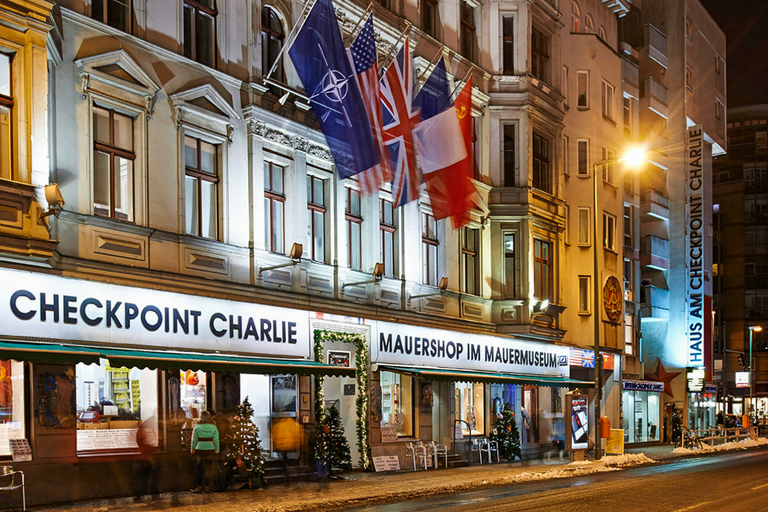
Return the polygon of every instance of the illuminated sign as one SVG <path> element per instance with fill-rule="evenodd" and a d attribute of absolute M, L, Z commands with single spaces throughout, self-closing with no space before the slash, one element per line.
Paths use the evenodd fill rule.
<path fill-rule="evenodd" d="M 589 430 L 588 417 L 588 397 L 581 395 L 573 395 L 571 399 L 570 440 L 572 450 L 587 449 L 588 445 L 588 434 Z"/>
<path fill-rule="evenodd" d="M 701 124 L 688 128 L 686 202 L 686 265 L 687 269 L 686 290 L 687 316 L 687 365 L 693 367 L 704 367 L 704 359 L 704 235 L 705 231 L 704 214 L 703 138 L 703 132 Z"/>
<path fill-rule="evenodd" d="M 687 379 L 688 387 L 689 392 L 700 392 L 704 390 L 705 382 L 705 373 L 703 369 L 694 369 L 688 371 L 686 375 Z"/>
<path fill-rule="evenodd" d="M 736 388 L 748 388 L 750 385 L 750 377 L 749 372 L 735 372 L 735 380 Z"/>
<path fill-rule="evenodd" d="M 641 381 L 623 380 L 622 386 L 624 390 L 646 391 L 659 392 L 664 392 L 664 383 L 660 382 Z"/>

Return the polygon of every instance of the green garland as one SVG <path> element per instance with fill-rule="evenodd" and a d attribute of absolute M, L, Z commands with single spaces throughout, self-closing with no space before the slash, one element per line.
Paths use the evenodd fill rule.
<path fill-rule="evenodd" d="M 370 467 L 371 461 L 369 450 L 367 421 L 368 417 L 368 392 L 369 382 L 368 377 L 369 357 L 365 335 L 322 330 L 314 330 L 314 353 L 316 362 L 323 362 L 323 350 L 326 341 L 348 343 L 354 344 L 357 350 L 356 355 L 356 379 L 358 390 L 356 401 L 357 418 L 356 422 L 357 444 L 360 455 L 360 466 L 367 471 Z M 315 407 L 318 424 L 325 414 L 323 384 L 324 377 L 318 376 L 315 381 Z"/>

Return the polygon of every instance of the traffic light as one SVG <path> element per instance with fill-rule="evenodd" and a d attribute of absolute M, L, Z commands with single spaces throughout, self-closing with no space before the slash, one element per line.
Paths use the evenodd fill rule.
<path fill-rule="evenodd" d="M 738 357 L 739 363 L 742 367 L 746 367 L 745 361 L 744 354 L 739 354 Z"/>

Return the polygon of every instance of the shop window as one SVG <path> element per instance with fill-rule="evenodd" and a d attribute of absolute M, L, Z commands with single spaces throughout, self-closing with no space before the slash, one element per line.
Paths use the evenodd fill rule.
<path fill-rule="evenodd" d="M 438 282 L 438 264 L 439 242 L 437 231 L 438 224 L 434 216 L 423 211 L 422 216 L 422 280 L 423 284 L 437 286 Z"/>
<path fill-rule="evenodd" d="M 278 60 L 282 48 L 284 43 L 284 32 L 282 23 L 276 11 L 269 7 L 264 7 L 261 12 L 261 35 L 262 57 L 262 70 L 265 77 L 277 62 L 275 70 L 270 78 L 280 81 L 284 81 L 283 67 L 282 62 Z"/>
<path fill-rule="evenodd" d="M 284 192 L 284 168 L 271 162 L 265 161 L 264 166 L 265 232 L 265 244 L 267 249 L 272 252 L 282 254 L 285 252 L 284 231 L 284 218 L 285 202 L 286 198 Z"/>
<path fill-rule="evenodd" d="M 516 297 L 516 282 L 515 278 L 516 274 L 515 247 L 516 242 L 514 233 L 504 233 L 504 299 L 512 299 Z"/>
<path fill-rule="evenodd" d="M 307 178 L 307 235 L 310 242 L 310 256 L 313 261 L 325 262 L 325 218 L 327 211 L 325 200 L 325 180 L 310 174 Z"/>
<path fill-rule="evenodd" d="M 387 371 L 380 371 L 380 383 L 382 394 L 382 414 L 381 427 L 387 426 L 396 428 L 398 436 L 413 436 L 412 391 L 413 379 L 409 376 Z"/>
<path fill-rule="evenodd" d="M 359 191 L 348 187 L 346 190 L 346 198 L 345 221 L 347 229 L 348 253 L 348 257 L 349 267 L 356 270 L 361 270 L 362 266 L 362 229 L 363 219 L 361 213 L 361 197 Z"/>
<path fill-rule="evenodd" d="M 4 360 L 0 362 L 0 439 L 4 440 L 0 444 L 0 456 L 7 456 L 11 455 L 8 440 L 25 438 L 25 422 L 24 395 L 25 383 L 23 362 Z"/>
<path fill-rule="evenodd" d="M 659 441 L 661 433 L 660 416 L 659 393 L 646 391 L 624 390 L 622 394 L 623 426 L 625 433 L 625 442 L 632 443 Z"/>
<path fill-rule="evenodd" d="M 272 403 L 272 413 L 280 415 L 293 414 L 297 413 L 297 380 L 295 375 L 277 375 L 271 377 Z"/>
<path fill-rule="evenodd" d="M 502 74 L 507 75 L 514 75 L 514 17 L 510 15 L 504 15 L 502 19 Z"/>
<path fill-rule="evenodd" d="M 207 409 L 207 396 L 206 392 L 207 384 L 207 374 L 203 371 L 185 370 L 187 371 L 180 371 L 180 396 L 181 408 L 186 418 L 197 420 L 200 418 L 200 414 Z"/>
<path fill-rule="evenodd" d="M 206 238 L 217 239 L 217 225 L 218 215 L 217 189 L 219 180 L 217 171 L 218 153 L 218 146 L 196 138 L 185 136 L 185 233 Z"/>
<path fill-rule="evenodd" d="M 484 398 L 484 385 L 480 383 L 458 382 L 454 384 L 455 388 L 455 410 L 456 420 L 462 421 L 460 423 L 463 434 L 468 435 L 481 435 L 485 433 Z"/>
<path fill-rule="evenodd" d="M 91 7 L 91 14 L 92 18 L 119 30 L 128 32 L 130 28 L 131 14 L 131 0 L 94 0 Z"/>
<path fill-rule="evenodd" d="M 132 222 L 134 218 L 134 162 L 136 158 L 133 138 L 134 130 L 132 117 L 110 109 L 93 106 L 93 165 L 94 215 Z"/>
<path fill-rule="evenodd" d="M 515 384 L 490 384 L 489 387 L 490 402 L 493 409 L 493 415 L 497 418 L 501 413 L 503 409 L 507 406 L 514 411 L 515 407 Z"/>
<path fill-rule="evenodd" d="M 13 175 L 12 168 L 12 116 L 14 101 L 12 92 L 11 67 L 12 57 L 4 53 L 0 53 L 0 178 L 8 179 L 12 179 Z"/>
<path fill-rule="evenodd" d="M 183 44 L 184 56 L 210 67 L 214 66 L 215 58 L 216 20 L 218 14 L 215 4 L 215 0 L 184 0 L 183 35 Z"/>
<path fill-rule="evenodd" d="M 158 445 L 158 374 L 157 370 L 110 366 L 107 360 L 101 360 L 100 364 L 87 365 L 82 363 L 77 364 L 75 369 L 76 381 L 77 433 L 77 452 L 107 452 L 138 449 L 137 434 L 141 428 L 145 440 L 151 445 Z"/>
<path fill-rule="evenodd" d="M 395 266 L 396 262 L 395 241 L 396 227 L 394 223 L 394 209 L 392 201 L 382 198 L 380 201 L 380 222 L 381 244 L 381 257 L 379 261 L 383 263 L 384 267 L 384 275 L 388 277 L 395 277 L 396 273 Z"/>
<path fill-rule="evenodd" d="M 242 403 L 247 398 L 253 409 L 252 419 L 255 425 L 258 429 L 258 434 L 263 449 L 267 452 L 271 451 L 270 440 L 271 399 L 270 392 L 270 376 L 257 374 L 240 374 L 240 391 L 239 402 Z"/>

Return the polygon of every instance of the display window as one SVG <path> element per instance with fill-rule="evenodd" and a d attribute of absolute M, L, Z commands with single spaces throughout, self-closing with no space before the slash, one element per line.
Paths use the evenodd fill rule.
<path fill-rule="evenodd" d="M 515 409 L 515 384 L 489 384 L 489 391 L 490 399 L 493 409 L 493 413 L 495 417 L 499 416 L 506 405 L 509 405 L 510 409 L 514 411 Z"/>
<path fill-rule="evenodd" d="M 157 445 L 158 414 L 158 371 L 154 370 L 111 366 L 108 361 L 102 359 L 98 365 L 77 364 L 75 370 L 76 384 L 77 440 L 77 452 L 128 450 L 138 449 L 137 434 L 142 428 L 142 437 L 148 445 Z"/>
<path fill-rule="evenodd" d="M 271 449 L 270 421 L 271 415 L 270 376 L 259 374 L 240 374 L 240 404 L 247 398 L 253 410 L 252 420 L 258 429 L 259 436 L 263 450 L 269 452 Z"/>
<path fill-rule="evenodd" d="M 457 382 L 455 385 L 455 412 L 456 420 L 461 420 L 460 424 L 464 435 L 483 435 L 485 432 L 485 413 L 484 385 L 481 383 Z"/>
<path fill-rule="evenodd" d="M 288 416 L 294 415 L 297 411 L 297 381 L 295 375 L 277 375 L 271 377 L 272 403 L 272 413 L 277 415 Z"/>
<path fill-rule="evenodd" d="M 8 439 L 20 439 L 25 437 L 24 409 L 24 368 L 21 362 L 3 359 L 0 363 L 0 456 L 7 456 L 11 454 Z"/>
<path fill-rule="evenodd" d="M 660 415 L 660 394 L 656 392 L 629 390 L 623 390 L 623 426 L 625 433 L 625 442 L 630 443 L 648 442 L 659 441 L 661 436 Z"/>
<path fill-rule="evenodd" d="M 382 394 L 382 412 L 381 427 L 395 427 L 398 436 L 413 436 L 413 415 L 412 400 L 413 378 L 409 376 L 387 371 L 380 371 L 380 383 Z"/>
<path fill-rule="evenodd" d="M 715 393 L 703 393 L 689 393 L 689 428 L 696 430 L 710 429 L 715 427 L 716 419 L 716 411 L 717 405 Z"/>
<path fill-rule="evenodd" d="M 207 410 L 207 396 L 206 392 L 207 386 L 207 375 L 205 371 L 183 370 L 180 373 L 180 404 L 186 419 L 199 420 L 203 411 Z"/>

